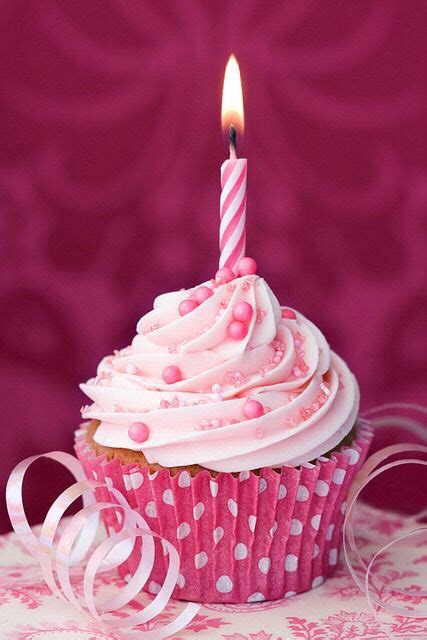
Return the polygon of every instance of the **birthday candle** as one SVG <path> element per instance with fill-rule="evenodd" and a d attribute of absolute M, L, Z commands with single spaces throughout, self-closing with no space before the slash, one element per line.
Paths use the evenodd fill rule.
<path fill-rule="evenodd" d="M 236 265 L 245 254 L 246 242 L 246 194 L 247 172 L 247 159 L 236 157 L 236 138 L 237 128 L 243 131 L 244 123 L 243 98 L 239 67 L 236 59 L 232 54 L 227 64 L 224 81 L 222 104 L 222 124 L 225 129 L 229 126 L 230 158 L 222 164 L 221 169 L 220 228 L 220 268 L 227 267 L 236 273 Z"/>

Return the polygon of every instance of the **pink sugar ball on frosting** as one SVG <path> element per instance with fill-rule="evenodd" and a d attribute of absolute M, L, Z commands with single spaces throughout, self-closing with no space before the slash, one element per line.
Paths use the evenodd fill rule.
<path fill-rule="evenodd" d="M 182 380 L 182 375 L 181 370 L 176 366 L 172 365 L 167 367 L 163 370 L 162 375 L 163 379 L 166 384 L 173 384 Z"/>
<path fill-rule="evenodd" d="M 260 417 L 264 414 L 264 409 L 261 403 L 257 401 L 252 399 L 248 399 L 245 403 L 243 409 L 243 413 L 246 419 L 252 419 Z"/>
<path fill-rule="evenodd" d="M 233 315 L 236 320 L 244 322 L 249 322 L 251 318 L 253 313 L 253 309 L 252 305 L 247 302 L 242 301 L 236 304 L 233 310 Z"/>
<path fill-rule="evenodd" d="M 257 265 L 256 261 L 252 258 L 248 257 L 244 257 L 239 260 L 237 267 L 237 271 L 240 276 L 251 275 L 256 274 L 257 270 Z"/>
<path fill-rule="evenodd" d="M 149 430 L 148 426 L 144 423 L 140 422 L 134 422 L 130 427 L 128 431 L 128 435 L 134 442 L 141 443 L 147 440 L 149 436 Z"/>
<path fill-rule="evenodd" d="M 178 310 L 180 315 L 183 316 L 191 312 L 196 308 L 197 308 L 198 304 L 196 300 L 188 299 L 184 299 L 179 305 L 179 306 Z"/>
<path fill-rule="evenodd" d="M 232 339 L 238 341 L 236 340 L 241 340 L 247 335 L 248 329 L 246 324 L 237 320 L 230 323 L 227 329 L 228 336 Z"/>
<path fill-rule="evenodd" d="M 213 295 L 213 290 L 206 286 L 200 286 L 195 292 L 194 298 L 198 304 L 201 304 Z"/>
<path fill-rule="evenodd" d="M 234 272 L 230 269 L 226 267 L 219 269 L 216 273 L 215 278 L 218 282 L 222 282 L 227 283 L 231 281 L 235 278 L 235 276 Z"/>
<path fill-rule="evenodd" d="M 283 308 L 282 311 L 282 318 L 287 319 L 296 319 L 296 315 L 294 311 L 290 309 L 286 308 Z"/>

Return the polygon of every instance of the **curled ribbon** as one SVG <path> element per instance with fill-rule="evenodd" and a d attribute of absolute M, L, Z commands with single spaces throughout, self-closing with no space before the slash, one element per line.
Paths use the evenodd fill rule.
<path fill-rule="evenodd" d="M 185 627 L 195 616 L 200 607 L 194 603 L 188 603 L 183 611 L 171 622 L 152 631 L 144 631 L 134 628 L 151 620 L 162 612 L 168 603 L 178 578 L 180 561 L 176 547 L 166 539 L 151 530 L 143 517 L 129 505 L 123 495 L 117 489 L 109 488 L 109 492 L 118 502 L 95 502 L 94 489 L 107 486 L 101 481 L 87 480 L 80 462 L 72 455 L 62 452 L 51 452 L 41 455 L 29 457 L 18 464 L 11 473 L 6 488 L 6 499 L 9 516 L 14 530 L 22 543 L 31 554 L 38 558 L 44 579 L 53 593 L 61 599 L 69 602 L 80 611 L 88 611 L 95 620 L 112 628 L 127 630 L 129 635 L 148 640 L 160 640 L 176 633 Z M 65 490 L 52 504 L 43 523 L 39 538 L 35 536 L 26 517 L 23 502 L 22 489 L 25 473 L 32 463 L 41 458 L 49 458 L 61 464 L 72 473 L 76 482 Z M 100 603 L 94 601 L 94 583 L 97 573 L 113 569 L 124 561 L 137 538 L 142 538 L 143 542 L 139 566 L 129 582 L 115 595 Z M 154 538 L 160 539 L 168 552 L 169 564 L 164 582 L 154 599 L 134 615 L 120 611 L 120 620 L 110 615 L 120 610 L 137 597 L 150 575 L 154 561 Z M 118 532 L 112 533 L 89 554 L 98 529 L 100 512 L 105 509 L 114 509 L 121 512 L 123 520 L 122 529 Z M 83 580 L 84 606 L 79 602 L 71 586 L 70 567 L 86 563 Z M 65 512 L 72 503 L 81 496 L 84 507 L 69 520 L 56 543 L 58 527 Z"/>
<path fill-rule="evenodd" d="M 378 467 L 393 456 L 410 452 L 427 454 L 427 446 L 422 444 L 414 444 L 404 443 L 387 446 L 371 455 L 365 462 L 356 477 L 350 489 L 348 505 L 343 527 L 343 548 L 345 563 L 354 580 L 366 597 L 371 608 L 375 611 L 374 603 L 387 612 L 396 615 L 419 619 L 427 617 L 427 608 L 415 611 L 406 607 L 394 605 L 380 597 L 372 582 L 374 565 L 381 556 L 402 541 L 421 534 L 427 535 L 427 526 L 419 526 L 420 520 L 427 515 L 426 510 L 412 517 L 406 519 L 414 528 L 384 545 L 373 555 L 368 564 L 362 558 L 356 543 L 354 525 L 354 513 L 356 504 L 361 493 L 374 479 L 390 469 L 405 465 L 414 465 L 427 466 L 427 461 L 416 458 L 407 458 L 393 461 Z M 420 405 L 416 405 L 400 403 L 391 403 L 371 410 L 365 414 L 370 424 L 377 429 L 387 425 L 401 427 L 422 438 L 427 442 L 425 428 L 421 421 L 393 412 L 403 410 L 416 412 L 425 416 L 427 412 L 427 408 Z M 411 597 L 427 597 L 427 591 L 406 589 L 388 588 L 382 583 L 381 592 L 387 596 L 398 594 Z"/>

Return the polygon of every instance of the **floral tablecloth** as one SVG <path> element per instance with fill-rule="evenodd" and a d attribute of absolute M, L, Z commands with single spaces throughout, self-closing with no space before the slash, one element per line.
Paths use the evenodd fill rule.
<path fill-rule="evenodd" d="M 427 619 L 419 620 L 397 616 L 378 617 L 372 613 L 364 596 L 359 590 L 343 565 L 342 558 L 335 577 L 310 592 L 280 601 L 242 605 L 204 605 L 188 627 L 173 637 L 176 640 L 191 638 L 215 640 L 332 640 L 392 638 L 397 639 L 427 638 Z M 0 537 L 0 640 L 125 640 L 126 635 L 100 626 L 90 618 L 75 611 L 71 606 L 56 599 L 44 582 L 38 564 L 22 547 L 15 535 L 11 533 Z M 384 588 L 397 585 L 421 590 L 422 574 L 426 575 L 427 563 L 427 547 L 413 542 L 406 547 L 407 561 L 398 565 L 404 569 L 398 570 L 388 563 L 387 553 L 382 559 L 382 572 Z M 381 513 L 370 507 L 363 506 L 359 518 L 359 525 L 363 531 L 362 546 L 376 549 L 384 544 L 384 539 L 392 533 L 395 538 L 403 529 L 404 523 L 398 516 Z M 103 595 L 124 584 L 116 573 L 102 574 L 97 578 L 95 593 Z M 146 625 L 145 629 L 153 629 L 170 621 L 184 606 L 175 600 L 156 621 Z M 81 574 L 73 577 L 75 591 L 81 590 Z"/>

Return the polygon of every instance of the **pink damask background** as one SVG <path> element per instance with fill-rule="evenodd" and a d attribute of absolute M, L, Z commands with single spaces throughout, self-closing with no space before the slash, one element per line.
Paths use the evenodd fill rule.
<path fill-rule="evenodd" d="M 304 0 L 254 2 L 103 0 L 2 0 L 0 28 L 0 246 L 0 374 L 2 429 L 1 492 L 13 464 L 28 455 L 54 449 L 72 450 L 72 436 L 84 399 L 77 384 L 91 376 L 101 356 L 129 342 L 137 320 L 160 291 L 192 285 L 214 274 L 217 264 L 219 169 L 226 152 L 219 122 L 222 76 L 229 53 L 236 52 L 244 79 L 247 130 L 239 149 L 249 160 L 248 211 L 248 251 L 283 303 L 298 307 L 324 330 L 332 346 L 345 357 L 360 380 L 364 408 L 389 400 L 421 401 L 426 381 L 423 352 L 427 310 L 423 279 L 426 196 L 426 89 L 422 74 L 426 56 L 426 4 L 422 0 L 406 3 L 390 0 L 362 0 L 355 2 Z M 56 469 L 47 465 L 28 492 L 33 520 L 39 520 L 49 500 L 58 493 Z M 1 511 L 0 531 L 10 527 Z"/>

